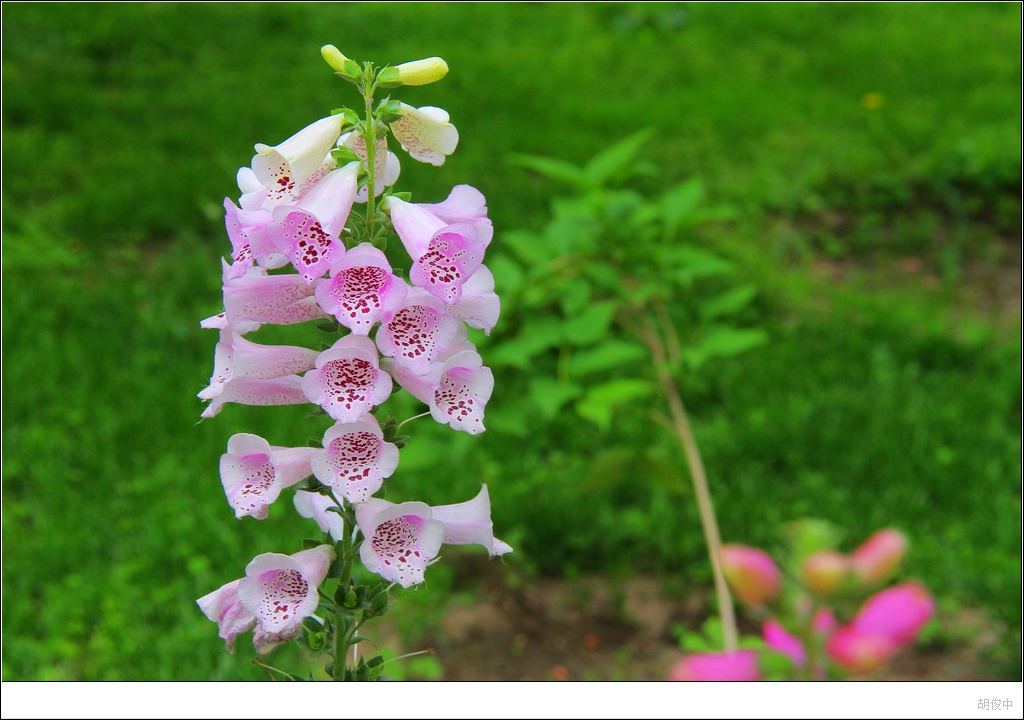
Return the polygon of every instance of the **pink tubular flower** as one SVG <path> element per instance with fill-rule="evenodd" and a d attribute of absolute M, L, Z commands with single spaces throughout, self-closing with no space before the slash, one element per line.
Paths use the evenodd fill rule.
<path fill-rule="evenodd" d="M 462 320 L 470 327 L 482 329 L 487 336 L 497 322 L 500 312 L 500 299 L 494 291 L 495 285 L 493 274 L 486 266 L 481 265 L 477 271 L 463 284 L 460 301 L 448 307 L 447 312 L 452 316 Z"/>
<path fill-rule="evenodd" d="M 480 267 L 490 237 L 481 234 L 481 224 L 468 222 L 447 223 L 436 215 L 411 203 L 407 203 L 390 195 L 383 204 L 391 215 L 394 228 L 414 262 L 410 272 L 411 281 L 450 305 L 458 303 L 461 298 L 462 286 Z"/>
<path fill-rule="evenodd" d="M 218 623 L 219 637 L 225 640 L 229 652 L 233 652 L 234 646 L 234 639 L 237 635 L 252 629 L 256 622 L 255 616 L 244 607 L 238 598 L 238 587 L 241 580 L 235 580 L 197 600 L 199 607 L 210 620 Z"/>
<path fill-rule="evenodd" d="M 281 206 L 274 209 L 273 217 L 276 222 L 269 229 L 270 238 L 277 249 L 284 253 L 306 283 L 310 285 L 327 273 L 333 259 L 345 251 L 339 239 L 355 198 L 359 163 L 353 162 L 338 170 L 332 171 L 320 180 L 293 206 Z"/>
<path fill-rule="evenodd" d="M 414 289 L 406 299 L 391 312 L 376 334 L 376 344 L 382 355 L 393 358 L 396 363 L 416 375 L 424 375 L 430 371 L 432 363 L 455 341 L 459 326 L 459 321 L 448 315 L 443 302 L 425 292 Z"/>
<path fill-rule="evenodd" d="M 922 628 L 929 622 L 934 613 L 934 601 L 926 588 L 918 583 L 910 582 L 883 590 L 869 598 L 854 617 L 852 624 L 858 631 L 885 636 L 897 646 L 903 646 L 913 642 Z"/>
<path fill-rule="evenodd" d="M 431 560 L 437 556 L 444 538 L 444 524 L 432 518 L 431 508 L 422 502 L 408 502 L 396 505 L 376 498 L 371 498 L 366 502 L 356 506 L 356 521 L 365 538 L 360 547 L 360 557 L 367 570 L 378 574 L 386 580 L 408 587 L 423 582 L 425 569 Z"/>
<path fill-rule="evenodd" d="M 483 422 L 485 406 L 493 391 L 494 384 L 493 375 L 490 369 L 482 365 L 482 360 L 470 342 L 457 343 L 444 352 L 425 375 L 419 376 L 394 361 L 385 361 L 385 365 L 402 387 L 415 397 L 428 405 L 432 416 L 438 423 L 450 425 L 453 429 L 475 434 L 482 433 L 485 429 Z"/>
<path fill-rule="evenodd" d="M 915 640 L 922 627 L 930 620 L 934 613 L 934 602 L 927 590 L 919 583 L 906 583 L 881 591 L 868 599 L 848 626 L 838 628 L 830 638 L 826 650 L 835 662 L 849 671 L 860 673 L 871 672 L 885 665 L 892 655 Z"/>
<path fill-rule="evenodd" d="M 443 164 L 447 156 L 453 153 L 460 138 L 457 129 L 449 123 L 449 113 L 439 108 L 428 106 L 416 109 L 402 102 L 400 110 L 400 118 L 390 123 L 390 128 L 395 138 L 410 155 L 418 161 L 438 166 Z"/>
<path fill-rule="evenodd" d="M 388 398 L 392 389 L 391 378 L 379 369 L 377 348 L 368 338 L 357 335 L 350 335 L 340 339 L 330 348 L 317 356 L 315 368 L 307 372 L 302 379 L 302 389 L 309 401 L 319 405 L 336 421 L 344 423 L 353 423 Z"/>
<path fill-rule="evenodd" d="M 254 262 L 265 268 L 272 269 L 283 267 L 288 261 L 286 256 L 277 251 L 267 229 L 273 222 L 273 215 L 269 212 L 261 210 L 246 210 L 238 208 L 229 198 L 224 199 L 226 229 L 232 244 L 233 275 L 238 276 L 244 273 L 244 268 L 252 266 Z"/>
<path fill-rule="evenodd" d="M 485 197 L 479 190 L 469 185 L 463 184 L 453 187 L 447 198 L 440 203 L 414 203 L 416 207 L 435 216 L 447 224 L 470 223 L 477 229 L 479 241 L 488 245 L 493 237 L 493 226 L 487 215 L 487 209 Z"/>
<path fill-rule="evenodd" d="M 311 287 L 297 274 L 268 275 L 261 268 L 249 268 L 243 276 L 225 279 L 223 286 L 224 312 L 225 322 L 237 329 L 240 324 L 247 323 L 250 331 L 263 323 L 285 325 L 303 322 L 314 319 L 330 317 L 319 307 L 314 296 L 315 287 Z"/>
<path fill-rule="evenodd" d="M 432 507 L 432 518 L 442 523 L 444 527 L 444 544 L 455 545 L 478 544 L 484 547 L 492 557 L 505 554 L 512 551 L 511 547 L 502 541 L 494 537 L 489 497 L 486 485 L 483 485 L 477 496 L 472 500 L 457 504 Z"/>
<path fill-rule="evenodd" d="M 394 472 L 399 462 L 399 450 L 393 443 L 385 442 L 378 420 L 371 415 L 365 415 L 362 419 L 349 423 L 337 423 L 323 435 L 323 450 L 314 450 L 311 462 L 312 472 L 320 482 L 334 489 L 336 493 L 354 503 L 364 502 L 382 487 L 383 480 Z"/>
<path fill-rule="evenodd" d="M 761 679 L 756 652 L 752 650 L 740 650 L 732 653 L 714 653 L 689 655 L 678 661 L 671 671 L 668 679 L 674 681 L 756 681 Z"/>
<path fill-rule="evenodd" d="M 319 353 L 310 349 L 294 346 L 272 346 L 256 344 L 246 340 L 227 326 L 221 332 L 221 338 L 215 349 L 215 368 L 208 387 L 198 394 L 201 399 L 208 400 L 220 395 L 227 383 L 234 379 L 272 379 L 303 372 L 313 367 Z"/>
<path fill-rule="evenodd" d="M 265 439 L 254 434 L 240 433 L 232 436 L 227 443 L 227 451 L 220 459 L 220 475 L 229 504 L 235 509 L 236 517 L 250 516 L 264 520 L 268 514 L 268 507 L 277 499 L 284 488 L 292 486 L 311 474 L 310 462 L 314 448 L 295 448 L 271 447 Z"/>
<path fill-rule="evenodd" d="M 344 123 L 344 115 L 338 114 L 314 122 L 275 147 L 259 144 L 254 147 L 258 155 L 253 157 L 251 165 L 254 176 L 268 190 L 262 206 L 265 211 L 301 197 L 333 164 L 329 154 L 339 137 Z"/>
<path fill-rule="evenodd" d="M 837 629 L 830 637 L 826 645 L 826 653 L 835 663 L 847 671 L 860 674 L 873 672 L 883 667 L 896 649 L 887 637 L 859 631 L 851 626 L 844 626 Z"/>
<path fill-rule="evenodd" d="M 332 498 L 319 493 L 299 490 L 295 493 L 293 502 L 300 516 L 313 519 L 317 524 L 322 532 L 328 533 L 333 540 L 340 541 L 344 539 L 344 522 L 342 516 L 336 512 L 330 511 L 330 508 L 339 506 Z"/>
<path fill-rule="evenodd" d="M 254 558 L 246 568 L 246 576 L 239 581 L 238 596 L 244 608 L 255 617 L 261 629 L 271 642 L 279 642 L 282 636 L 300 626 L 303 619 L 313 614 L 319 605 L 318 587 L 325 577 L 332 561 L 337 557 L 332 545 L 321 545 L 314 548 L 296 553 L 290 556 L 276 553 L 265 553 Z"/>
<path fill-rule="evenodd" d="M 762 629 L 762 635 L 765 642 L 771 649 L 789 656 L 795 666 L 799 668 L 804 666 L 807 660 L 805 650 L 801 641 L 790 633 L 777 621 L 773 619 L 765 620 Z"/>
<path fill-rule="evenodd" d="M 232 379 L 225 384 L 218 395 L 213 399 L 201 415 L 204 418 L 211 418 L 218 414 L 224 404 L 229 403 L 257 406 L 266 406 L 300 404 L 308 402 L 302 388 L 302 379 L 296 374 L 267 380 Z"/>
<path fill-rule="evenodd" d="M 876 532 L 851 554 L 851 562 L 852 572 L 862 586 L 875 585 L 889 578 L 902 561 L 908 546 L 906 537 L 898 531 L 890 528 Z"/>
<path fill-rule="evenodd" d="M 315 295 L 321 307 L 335 316 L 339 323 L 359 335 L 367 335 L 374 324 L 384 319 L 387 314 L 393 311 L 406 296 L 408 286 L 394 275 L 390 263 L 383 252 L 367 243 L 361 244 L 336 257 L 331 266 L 331 278 L 319 283 Z"/>
<path fill-rule="evenodd" d="M 772 600 L 778 592 L 781 580 L 779 570 L 770 556 L 762 550 L 738 544 L 729 544 L 722 547 L 720 556 L 725 577 L 730 587 L 743 602 L 755 607 L 760 606 Z"/>

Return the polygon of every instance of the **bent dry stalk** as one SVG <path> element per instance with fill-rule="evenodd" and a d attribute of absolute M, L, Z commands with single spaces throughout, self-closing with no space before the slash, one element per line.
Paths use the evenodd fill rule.
<path fill-rule="evenodd" d="M 292 486 L 295 510 L 318 525 L 321 537 L 303 540 L 303 549 L 292 554 L 264 553 L 251 560 L 243 576 L 197 600 L 232 652 L 236 636 L 252 629 L 254 646 L 261 657 L 283 642 L 297 641 L 316 658 L 325 657 L 326 674 L 338 680 L 378 679 L 384 663 L 382 656 L 360 657 L 356 650 L 365 623 L 389 610 L 392 587 L 419 584 L 443 545 L 480 544 L 494 557 L 512 549 L 493 535 L 487 486 L 468 502 L 434 507 L 421 502 L 390 503 L 375 496 L 398 468 L 400 452 L 409 438 L 398 431 L 410 420 L 428 415 L 458 431 L 480 434 L 495 380 L 469 338 L 468 327 L 490 333 L 500 314 L 500 302 L 483 258 L 494 233 L 483 194 L 469 185 L 456 185 L 441 203 L 422 204 L 393 189 L 401 171 L 399 157 L 388 148 L 391 137 L 415 160 L 439 166 L 455 151 L 459 135 L 445 111 L 434 107 L 414 108 L 389 97 L 375 99 L 381 89 L 436 82 L 448 72 L 440 57 L 390 67 L 352 61 L 328 44 L 321 53 L 338 76 L 358 87 L 362 114 L 342 107 L 274 146 L 258 144 L 250 166 L 238 170 L 239 202 L 225 199 L 225 224 L 232 246 L 231 261 L 223 261 L 223 311 L 200 324 L 220 332 L 210 384 L 198 396 L 210 402 L 201 416 L 213 418 L 229 403 L 266 406 L 310 403 L 318 407 L 311 417 L 333 423 L 308 447 L 281 447 L 248 432 L 231 436 L 219 467 L 225 495 L 237 518 L 267 519 L 270 507 Z M 264 325 L 307 323 L 316 319 L 320 330 L 340 336 L 321 350 L 255 343 L 246 338 Z M 427 406 L 427 411 L 401 422 L 381 412 L 397 384 Z M 407 282 L 384 253 L 395 234 L 413 262 Z M 289 679 L 305 679 L 255 659 L 255 663 Z"/>

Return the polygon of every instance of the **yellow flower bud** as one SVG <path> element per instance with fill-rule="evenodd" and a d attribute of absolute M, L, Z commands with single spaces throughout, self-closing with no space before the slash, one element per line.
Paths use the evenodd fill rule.
<path fill-rule="evenodd" d="M 404 85 L 415 86 L 429 84 L 437 81 L 444 77 L 448 71 L 447 63 L 441 57 L 432 57 L 400 64 L 395 68 L 398 72 L 398 79 Z"/>
<path fill-rule="evenodd" d="M 321 51 L 322 56 L 332 69 L 345 78 L 353 81 L 358 80 L 361 75 L 361 71 L 357 63 L 343 55 L 335 46 L 330 44 L 322 46 Z"/>
<path fill-rule="evenodd" d="M 349 59 L 345 56 L 333 45 L 327 44 L 321 48 L 322 55 L 326 62 L 337 72 L 344 72 L 344 67 L 345 61 Z"/>

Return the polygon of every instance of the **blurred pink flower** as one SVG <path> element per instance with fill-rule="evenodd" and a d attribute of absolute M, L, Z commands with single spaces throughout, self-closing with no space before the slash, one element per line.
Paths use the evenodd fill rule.
<path fill-rule="evenodd" d="M 863 586 L 875 585 L 887 579 L 900 564 L 906 552 L 908 543 L 906 537 L 897 530 L 889 528 L 878 531 L 851 553 L 851 568 L 854 575 Z"/>
<path fill-rule="evenodd" d="M 756 651 L 751 650 L 742 650 L 731 653 L 719 653 L 697 654 L 686 656 L 676 663 L 670 673 L 668 679 L 674 681 L 756 681 L 761 679 Z"/>
<path fill-rule="evenodd" d="M 780 586 L 781 578 L 778 568 L 770 556 L 762 550 L 738 544 L 729 544 L 722 547 L 720 556 L 724 574 L 730 587 L 740 600 L 752 606 L 760 606 L 772 600 L 778 592 Z"/>

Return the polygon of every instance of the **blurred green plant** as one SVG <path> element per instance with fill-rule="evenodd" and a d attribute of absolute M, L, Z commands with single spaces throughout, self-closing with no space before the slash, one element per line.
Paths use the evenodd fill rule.
<path fill-rule="evenodd" d="M 650 195 L 628 184 L 637 177 L 656 175 L 658 169 L 641 155 L 655 131 L 647 128 L 608 147 L 580 167 L 558 159 L 519 154 L 512 162 L 572 188 L 570 196 L 553 199 L 551 219 L 537 232 L 522 230 L 506 234 L 503 239 L 516 258 L 496 269 L 513 295 L 515 335 L 490 356 L 493 363 L 519 368 L 532 376 L 528 391 L 509 412 L 518 413 L 525 429 L 528 417 L 555 418 L 565 406 L 607 436 L 619 414 L 633 415 L 633 409 L 651 410 L 659 423 L 668 427 L 683 447 L 712 567 L 727 649 L 735 649 L 737 636 L 732 605 L 718 558 L 721 542 L 703 464 L 679 391 L 680 384 L 721 358 L 735 356 L 765 343 L 767 336 L 760 328 L 745 327 L 735 319 L 757 295 L 755 286 L 736 283 L 730 262 L 693 241 L 691 230 L 705 222 L 729 217 L 728 207 L 704 207 L 702 180 L 693 178 Z M 536 361 L 543 353 L 554 363 L 553 376 L 537 371 Z"/>

